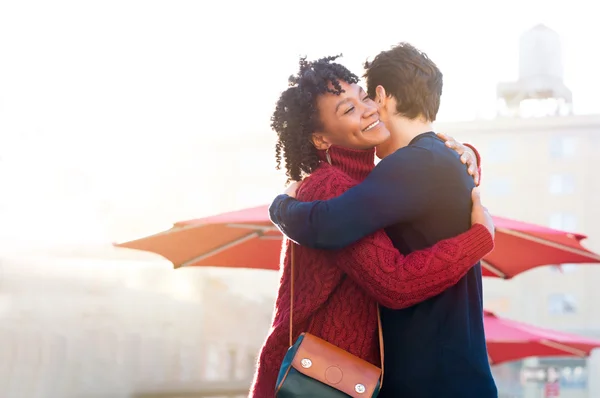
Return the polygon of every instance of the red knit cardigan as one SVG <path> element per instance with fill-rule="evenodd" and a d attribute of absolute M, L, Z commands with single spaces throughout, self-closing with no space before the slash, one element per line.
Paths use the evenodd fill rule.
<path fill-rule="evenodd" d="M 400 254 L 384 231 L 379 231 L 341 250 L 329 251 L 296 246 L 293 328 L 294 339 L 306 331 L 380 367 L 377 324 L 377 303 L 394 310 L 409 307 L 441 293 L 459 281 L 470 268 L 493 249 L 493 238 L 484 225 L 476 224 L 468 231 L 456 237 L 441 241 L 429 249 L 418 251 L 405 256 Z M 260 353 L 258 366 L 250 394 L 252 398 L 274 398 L 276 380 L 281 362 L 289 346 L 290 282 L 290 243 L 287 239 L 284 243 L 285 254 L 279 291 L 276 302 L 272 327 Z M 297 198 L 304 201 L 325 200 L 338 196 L 364 179 L 374 166 L 374 151 L 357 151 L 337 147 L 329 149 L 333 166 L 324 162 L 304 181 Z"/>

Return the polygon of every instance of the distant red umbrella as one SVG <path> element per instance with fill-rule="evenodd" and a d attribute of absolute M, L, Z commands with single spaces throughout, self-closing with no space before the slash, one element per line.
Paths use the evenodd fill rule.
<path fill-rule="evenodd" d="M 501 318 L 486 310 L 484 318 L 485 332 L 489 358 L 491 364 L 495 365 L 505 362 L 536 356 L 540 357 L 553 356 L 587 357 L 593 349 L 600 348 L 600 341 L 571 334 L 563 333 L 537 327 L 523 323 Z"/>
<path fill-rule="evenodd" d="M 511 278 L 520 273 L 541 265 L 572 263 L 600 263 L 600 256 L 582 246 L 581 241 L 587 237 L 581 234 L 576 234 L 500 217 L 493 217 L 496 228 L 495 250 L 486 256 L 482 262 L 484 276 L 494 276 L 506 279 Z"/>
<path fill-rule="evenodd" d="M 267 206 L 260 206 L 200 219 L 178 222 L 170 229 L 161 233 L 136 240 L 119 244 L 115 246 L 154 252 L 171 261 L 175 267 L 188 266 L 208 266 L 265 269 L 278 269 L 281 247 L 281 233 L 269 220 Z M 484 276 L 500 277 L 507 279 L 534 267 L 547 264 L 600 262 L 600 256 L 584 248 L 580 242 L 585 236 L 572 234 L 543 227 L 498 217 L 493 217 L 497 228 L 495 250 L 482 260 Z"/>
<path fill-rule="evenodd" d="M 282 243 L 282 234 L 271 222 L 268 216 L 268 207 L 260 206 L 200 219 L 178 222 L 170 229 L 160 233 L 128 242 L 116 244 L 116 246 L 147 251 L 159 254 L 172 262 L 176 268 L 186 266 L 210 266 L 277 270 L 279 266 L 279 260 Z"/>

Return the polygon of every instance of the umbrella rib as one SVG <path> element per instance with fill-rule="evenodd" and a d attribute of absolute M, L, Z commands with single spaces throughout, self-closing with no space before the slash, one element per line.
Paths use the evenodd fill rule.
<path fill-rule="evenodd" d="M 205 259 L 209 257 L 213 256 L 234 246 L 238 245 L 254 238 L 260 236 L 260 232 L 254 231 L 233 241 L 229 242 L 214 249 L 210 251 L 185 262 L 178 266 L 176 268 L 190 266 L 197 262 Z"/>
<path fill-rule="evenodd" d="M 565 251 L 592 259 L 592 260 L 600 262 L 600 255 L 593 253 L 588 252 L 584 250 L 574 248 L 558 243 L 554 242 L 541 238 L 529 235 L 525 233 L 520 232 L 508 229 L 501 228 L 497 228 L 496 230 L 503 233 L 521 238 Z"/>
<path fill-rule="evenodd" d="M 113 243 L 114 246 L 127 248 L 133 243 L 144 241 L 149 239 L 171 234 L 175 232 L 180 232 L 186 230 L 201 227 L 206 225 L 204 224 L 191 224 L 189 225 L 185 225 L 181 226 L 173 225 L 170 229 L 166 230 L 147 236 L 139 238 L 124 242 L 119 242 Z"/>
<path fill-rule="evenodd" d="M 503 272 L 501 271 L 497 268 L 492 265 L 488 262 L 484 260 L 481 260 L 481 265 L 488 270 L 500 278 L 505 279 L 507 279 L 507 275 Z"/>
<path fill-rule="evenodd" d="M 176 232 L 180 232 L 185 230 L 190 229 L 198 228 L 206 226 L 211 224 L 199 223 L 190 223 L 192 224 L 180 225 L 174 224 L 170 229 L 156 233 L 152 235 L 132 240 L 132 241 L 114 243 L 115 246 L 125 247 L 129 243 L 145 240 L 149 238 L 154 238 L 170 234 Z M 229 227 L 236 228 L 258 230 L 264 232 L 279 231 L 275 226 L 268 226 L 251 224 L 235 223 L 231 223 L 229 224 L 225 224 Z"/>
<path fill-rule="evenodd" d="M 544 339 L 543 338 L 540 342 L 540 343 L 549 347 L 558 349 L 572 354 L 581 357 L 586 357 L 587 353 L 585 351 L 574 348 L 567 345 L 563 344 L 557 342 Z"/>
<path fill-rule="evenodd" d="M 256 230 L 260 231 L 259 239 L 264 240 L 282 240 L 284 236 L 280 235 L 273 236 L 271 235 L 262 235 L 264 233 L 276 231 L 274 232 L 280 232 L 275 226 L 269 226 L 250 224 L 238 224 L 234 223 L 232 224 L 227 224 L 227 227 L 233 228 L 248 229 L 250 228 Z"/>
<path fill-rule="evenodd" d="M 231 224 L 227 224 L 226 223 L 227 227 L 236 228 L 247 229 L 260 230 L 264 232 L 277 231 L 279 230 L 274 226 L 270 226 L 251 224 L 229 223 Z"/>

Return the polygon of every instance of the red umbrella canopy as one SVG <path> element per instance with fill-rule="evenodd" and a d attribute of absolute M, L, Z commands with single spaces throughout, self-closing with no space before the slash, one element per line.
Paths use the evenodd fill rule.
<path fill-rule="evenodd" d="M 553 229 L 528 223 L 495 216 L 494 221 L 496 228 L 495 248 L 482 262 L 484 269 L 483 276 L 495 276 L 507 279 L 538 266 L 552 264 L 575 263 L 600 263 L 600 256 L 582 246 L 581 242 L 586 236 Z"/>
<path fill-rule="evenodd" d="M 268 206 L 259 206 L 199 219 L 178 222 L 170 229 L 163 232 L 133 241 L 117 244 L 116 246 L 154 252 L 171 261 L 175 267 L 188 266 L 208 266 L 263 269 L 279 269 L 282 233 L 270 222 L 268 215 Z M 578 234 L 573 234 L 544 227 L 499 217 L 493 217 L 497 228 L 495 250 L 482 260 L 483 276 L 510 278 L 534 267 L 547 264 L 600 262 L 600 256 L 584 248 L 580 242 L 585 236 Z"/>
<path fill-rule="evenodd" d="M 178 222 L 170 229 L 151 236 L 128 242 L 116 244 L 116 246 L 147 251 L 159 254 L 173 263 L 176 268 L 183 266 L 210 266 L 240 268 L 269 269 L 274 270 L 279 269 L 279 260 L 282 243 L 282 233 L 269 221 L 267 205 L 198 219 Z"/>
<path fill-rule="evenodd" d="M 484 317 L 485 333 L 490 363 L 495 364 L 522 359 L 533 356 L 564 356 L 587 357 L 593 349 L 600 348 L 600 341 L 571 334 L 558 332 L 498 317 L 490 312 L 486 311 Z"/>

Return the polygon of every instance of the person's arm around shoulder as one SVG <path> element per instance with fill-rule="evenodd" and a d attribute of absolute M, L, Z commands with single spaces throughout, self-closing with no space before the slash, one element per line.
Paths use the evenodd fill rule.
<path fill-rule="evenodd" d="M 433 154 L 426 149 L 416 146 L 408 146 L 397 151 L 381 161 L 363 182 L 351 188 L 338 197 L 325 201 L 300 202 L 287 195 L 279 195 L 269 208 L 271 221 L 288 237 L 299 244 L 320 249 L 338 249 L 347 246 L 376 231 L 399 222 L 407 222 L 421 215 L 426 209 L 435 192 L 433 162 Z"/>
<path fill-rule="evenodd" d="M 493 221 L 486 209 L 482 206 L 479 192 L 476 187 L 472 192 L 473 205 L 471 217 L 472 225 L 471 229 L 455 237 L 438 242 L 433 246 L 404 256 L 395 248 L 386 233 L 381 230 L 341 250 L 327 253 L 336 253 L 333 262 L 337 265 L 380 304 L 393 309 L 400 309 L 409 307 L 439 294 L 457 283 L 476 263 L 493 250 L 494 228 Z"/>

